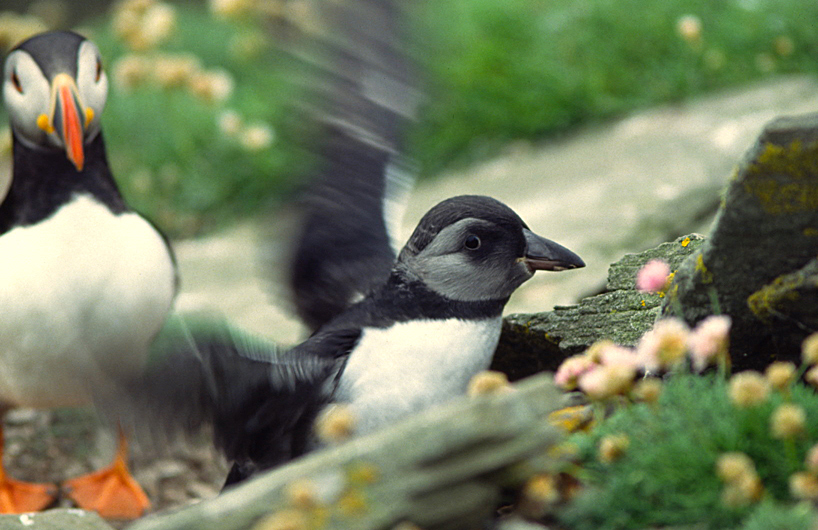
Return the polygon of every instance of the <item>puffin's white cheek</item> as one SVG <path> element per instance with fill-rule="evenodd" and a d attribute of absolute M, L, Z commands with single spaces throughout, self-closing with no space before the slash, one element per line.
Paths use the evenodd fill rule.
<path fill-rule="evenodd" d="M 84 110 L 86 118 L 89 114 L 89 109 L 93 119 L 85 129 L 85 136 L 87 141 L 96 136 L 100 129 L 100 118 L 105 106 L 107 95 L 107 80 L 104 73 L 99 82 L 86 84 L 85 89 L 81 95 L 82 101 L 85 108 Z"/>
<path fill-rule="evenodd" d="M 12 126 L 18 135 L 31 142 L 38 143 L 45 141 L 46 133 L 37 127 L 37 110 L 25 96 L 19 93 L 10 83 L 5 83 L 3 90 L 4 100 L 7 112 Z"/>
<path fill-rule="evenodd" d="M 108 87 L 107 78 L 104 74 L 95 88 L 94 96 L 89 104 L 94 111 L 97 118 L 100 116 L 106 104 Z"/>
<path fill-rule="evenodd" d="M 77 85 L 83 106 L 92 110 L 94 114 L 94 121 L 97 121 L 105 106 L 108 88 L 108 82 L 106 72 L 100 69 L 100 54 L 98 48 L 91 41 L 84 41 L 80 47 L 78 54 Z M 93 130 L 93 124 L 89 124 L 89 130 Z M 96 77 L 99 71 L 99 78 Z"/>
<path fill-rule="evenodd" d="M 5 106 L 10 118 L 19 120 L 21 116 L 30 115 L 31 111 L 28 109 L 32 106 L 27 100 L 27 98 L 16 89 L 11 82 L 7 81 L 3 83 L 3 96 Z"/>
<path fill-rule="evenodd" d="M 46 138 L 47 134 L 36 125 L 39 115 L 50 113 L 50 85 L 38 66 L 28 54 L 20 49 L 9 54 L 4 72 L 3 92 L 4 100 L 9 117 L 16 134 L 22 139 L 35 144 L 54 143 Z M 20 89 L 10 80 L 14 74 Z"/>
<path fill-rule="evenodd" d="M 4 105 L 7 111 L 9 111 L 13 107 L 14 103 L 14 95 L 13 93 L 17 91 L 12 87 L 10 82 L 3 82 L 3 97 Z"/>

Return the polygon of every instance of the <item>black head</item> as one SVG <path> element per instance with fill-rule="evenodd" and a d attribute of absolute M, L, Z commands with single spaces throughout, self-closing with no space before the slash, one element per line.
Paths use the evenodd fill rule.
<path fill-rule="evenodd" d="M 99 118 L 107 98 L 107 78 L 102 67 L 100 52 L 94 43 L 73 32 L 59 31 L 39 34 L 21 43 L 8 54 L 5 62 L 3 84 L 3 96 L 15 138 L 31 147 L 63 151 L 78 170 L 82 169 L 84 162 L 84 146 L 99 133 Z"/>
<path fill-rule="evenodd" d="M 423 217 L 398 258 L 398 267 L 407 270 L 422 280 L 428 287 L 450 299 L 466 301 L 496 300 L 508 298 L 514 290 L 531 277 L 536 269 L 556 271 L 583 267 L 584 263 L 576 254 L 556 243 L 534 234 L 516 213 L 501 202 L 486 196 L 459 196 L 443 201 L 434 207 Z"/>

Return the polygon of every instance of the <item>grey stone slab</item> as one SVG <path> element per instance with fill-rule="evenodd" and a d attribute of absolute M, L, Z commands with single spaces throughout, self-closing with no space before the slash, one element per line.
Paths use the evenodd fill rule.
<path fill-rule="evenodd" d="M 202 503 L 169 513 L 150 516 L 131 525 L 128 530 L 245 530 L 270 517 L 305 517 L 326 529 L 373 529 L 390 528 L 402 521 L 411 521 L 426 529 L 480 528 L 485 518 L 493 512 L 501 488 L 519 486 L 531 475 L 555 466 L 547 451 L 559 438 L 559 432 L 545 419 L 561 402 L 561 396 L 548 375 L 540 375 L 519 383 L 513 391 L 489 396 L 467 397 L 423 412 L 376 433 L 355 439 L 336 447 L 316 452 Z M 293 492 L 297 484 L 307 485 L 316 493 L 309 502 Z"/>
<path fill-rule="evenodd" d="M 76 509 L 55 509 L 42 512 L 16 515 L 0 515 L 0 530 L 114 530 L 111 526 L 95 513 Z"/>

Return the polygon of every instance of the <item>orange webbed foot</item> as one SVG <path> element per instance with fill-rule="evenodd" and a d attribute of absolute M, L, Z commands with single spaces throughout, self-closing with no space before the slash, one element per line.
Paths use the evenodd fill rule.
<path fill-rule="evenodd" d="M 99 513 L 103 518 L 116 519 L 134 519 L 143 515 L 150 508 L 150 502 L 142 489 L 130 474 L 125 466 L 116 461 L 110 467 L 66 481 L 65 485 L 68 497 L 72 499 L 80 508 Z"/>
<path fill-rule="evenodd" d="M 104 518 L 113 519 L 134 519 L 143 515 L 150 507 L 150 502 L 143 490 L 130 474 L 126 461 L 128 452 L 126 437 L 120 432 L 119 448 L 112 464 L 108 467 L 98 471 L 69 480 L 64 483 L 68 495 L 80 508 L 96 512 Z"/>
<path fill-rule="evenodd" d="M 2 476 L 0 480 L 0 513 L 7 514 L 15 514 L 38 511 L 47 507 L 57 499 L 57 485 L 25 482 Z"/>

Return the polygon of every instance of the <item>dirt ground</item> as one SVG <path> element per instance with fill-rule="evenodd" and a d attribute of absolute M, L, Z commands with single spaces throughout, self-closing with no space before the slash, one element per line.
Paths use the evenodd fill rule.
<path fill-rule="evenodd" d="M 17 410 L 8 414 L 5 423 L 6 453 L 4 459 L 10 477 L 26 481 L 56 483 L 99 469 L 109 464 L 114 451 L 114 439 L 110 429 L 100 423 L 92 409 L 63 409 L 51 411 Z M 134 476 L 144 489 L 153 504 L 152 511 L 164 510 L 215 497 L 220 490 L 228 469 L 226 462 L 203 436 L 199 442 L 175 443 L 160 450 L 135 441 L 131 449 L 131 469 Z M 72 501 L 62 494 L 55 506 L 73 507 Z M 127 523 L 112 521 L 115 526 L 122 527 Z"/>

